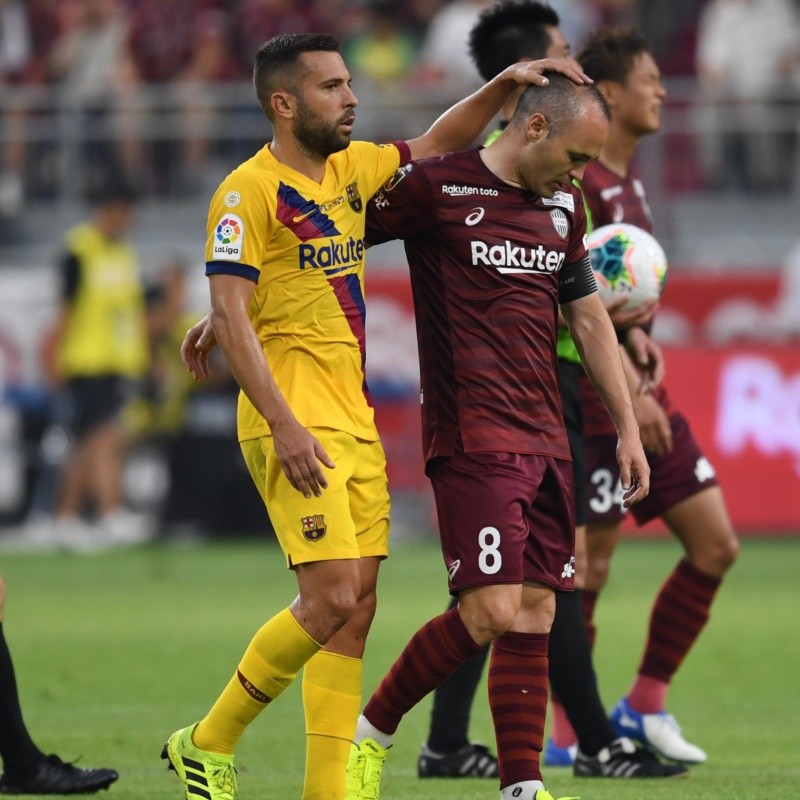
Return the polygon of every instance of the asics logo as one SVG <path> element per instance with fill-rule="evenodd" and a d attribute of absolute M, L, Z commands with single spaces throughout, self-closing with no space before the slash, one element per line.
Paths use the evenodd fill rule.
<path fill-rule="evenodd" d="M 469 215 L 465 219 L 465 224 L 468 226 L 473 226 L 479 223 L 483 218 L 485 213 L 485 209 L 481 207 L 476 207 L 478 208 L 473 209 Z"/>
<path fill-rule="evenodd" d="M 453 579 L 461 564 L 460 559 L 458 559 L 452 563 L 448 569 L 448 579 L 451 583 Z"/>

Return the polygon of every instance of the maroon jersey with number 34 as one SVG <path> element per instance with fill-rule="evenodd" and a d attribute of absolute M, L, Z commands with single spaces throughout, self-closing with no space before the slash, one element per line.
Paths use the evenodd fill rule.
<path fill-rule="evenodd" d="M 590 214 L 590 223 L 594 229 L 610 224 L 623 222 L 635 225 L 651 233 L 653 229 L 651 214 L 642 183 L 634 173 L 630 172 L 623 178 L 598 161 L 588 163 L 580 185 Z M 581 378 L 581 395 L 583 404 L 584 432 L 587 436 L 617 434 L 604 404 L 585 375 Z M 665 389 L 660 385 L 652 392 L 655 398 L 668 414 L 673 410 Z"/>

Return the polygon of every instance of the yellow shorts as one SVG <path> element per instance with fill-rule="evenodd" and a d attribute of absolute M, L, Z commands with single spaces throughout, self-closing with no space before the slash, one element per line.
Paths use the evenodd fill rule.
<path fill-rule="evenodd" d="M 384 451 L 380 442 L 367 442 L 340 431 L 321 428 L 309 428 L 337 467 L 333 470 L 323 467 L 328 483 L 321 496 L 307 499 L 290 484 L 279 463 L 270 436 L 240 442 L 247 467 L 263 499 L 289 568 L 301 563 L 388 555 L 389 513 L 390 508 Z"/>

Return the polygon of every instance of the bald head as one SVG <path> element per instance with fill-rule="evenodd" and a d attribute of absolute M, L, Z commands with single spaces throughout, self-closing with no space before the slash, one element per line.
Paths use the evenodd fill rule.
<path fill-rule="evenodd" d="M 559 73 L 546 73 L 550 81 L 546 87 L 530 86 L 523 92 L 510 122 L 504 133 L 480 153 L 482 158 L 491 171 L 507 183 L 527 189 L 544 197 L 552 197 L 556 191 L 567 191 L 571 181 L 581 179 L 587 164 L 600 155 L 609 131 L 609 112 L 604 98 L 593 85 L 578 85 Z"/>
<path fill-rule="evenodd" d="M 594 107 L 602 113 L 606 120 L 610 120 L 610 112 L 603 96 L 594 84 L 582 85 L 576 84 L 566 76 L 556 72 L 544 73 L 550 82 L 544 87 L 531 85 L 524 90 L 520 97 L 515 111 L 510 123 L 510 127 L 524 127 L 528 119 L 536 112 L 547 118 L 549 136 L 556 134 L 566 125 L 584 115 L 588 108 Z"/>

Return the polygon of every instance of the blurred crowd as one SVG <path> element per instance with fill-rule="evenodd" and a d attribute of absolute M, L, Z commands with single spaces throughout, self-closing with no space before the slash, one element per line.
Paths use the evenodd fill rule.
<path fill-rule="evenodd" d="M 89 191 L 111 168 L 136 178 L 144 190 L 174 195 L 196 193 L 214 140 L 211 127 L 219 122 L 220 88 L 247 85 L 254 53 L 263 42 L 278 33 L 320 30 L 338 35 L 359 91 L 396 89 L 407 95 L 437 89 L 446 104 L 480 81 L 467 52 L 467 32 L 489 0 L 0 0 L 0 84 L 10 90 L 0 108 L 0 217 L 14 217 L 28 193 L 45 197 L 60 169 L 58 149 L 43 143 L 54 134 L 51 117 L 36 130 L 45 109 L 77 109 L 76 130 L 59 132 L 81 140 L 81 189 Z M 782 120 L 787 107 L 773 101 L 795 98 L 800 35 L 797 0 L 573 0 L 551 0 L 575 53 L 588 32 L 600 24 L 635 25 L 650 38 L 666 76 L 698 76 L 706 103 L 703 152 L 712 185 L 730 179 L 723 166 L 733 156 L 747 162 L 732 179 L 746 188 L 788 180 L 784 161 L 791 143 Z M 778 147 L 754 153 L 763 127 L 780 132 Z M 753 104 L 762 121 L 754 131 L 748 121 Z M 745 133 L 730 137 L 731 122 Z M 241 106 L 255 109 L 246 92 Z M 163 142 L 152 132 L 165 132 Z"/>

